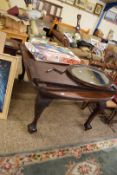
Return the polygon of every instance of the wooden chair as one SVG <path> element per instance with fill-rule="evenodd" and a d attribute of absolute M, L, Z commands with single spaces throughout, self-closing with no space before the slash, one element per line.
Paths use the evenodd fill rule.
<path fill-rule="evenodd" d="M 117 112 L 117 95 L 115 95 L 113 99 L 106 102 L 105 105 L 105 110 L 100 112 L 101 118 L 102 116 L 104 120 L 107 124 L 111 125 L 109 124 L 117 123 L 117 120 L 114 120 L 117 115 L 116 116 Z M 117 91 L 117 66 L 116 64 L 112 65 L 107 63 L 102 62 L 104 63 L 99 62 L 101 63 L 96 64 L 96 61 L 95 64 L 92 65 L 95 66 L 104 71 L 105 73 L 106 74 L 111 77 L 111 78 L 113 81 L 113 86 Z M 81 107 L 81 109 L 85 109 L 87 106 L 90 111 L 91 112 L 95 109 L 95 105 L 94 103 L 84 102 L 83 103 Z"/>
<path fill-rule="evenodd" d="M 115 86 L 117 90 L 117 47 L 114 45 L 109 45 L 105 50 L 104 59 L 99 62 L 98 60 L 98 62 L 94 61 L 92 61 L 89 63 L 93 66 L 95 66 L 104 71 L 105 73 L 106 74 L 111 77 L 111 78 L 116 85 Z M 117 112 L 117 95 L 115 95 L 115 97 L 111 100 L 106 102 L 106 109 L 111 111 L 110 112 L 109 114 L 109 112 L 107 113 L 105 109 L 105 112 L 102 114 L 106 117 L 105 118 L 106 123 L 111 124 L 117 122 L 117 120 L 114 120 L 114 119 L 117 115 L 116 116 Z"/>
<path fill-rule="evenodd" d="M 115 116 L 116 118 L 117 110 L 117 95 L 115 95 L 113 99 L 109 101 L 106 102 L 106 107 L 109 111 L 110 109 L 110 113 L 106 113 L 105 118 L 106 123 L 110 124 L 115 123 L 117 123 L 117 120 L 114 120 Z M 115 70 L 109 71 L 111 72 L 106 72 L 112 79 L 115 84 L 114 83 L 114 87 L 115 87 L 117 91 L 117 66 L 115 63 Z"/>
<path fill-rule="evenodd" d="M 105 112 L 104 116 L 103 114 L 105 122 L 108 124 L 110 124 L 117 123 L 117 120 L 114 120 L 116 116 L 117 112 L 117 103 L 115 101 L 109 100 L 111 101 L 107 101 L 106 104 L 106 109 L 110 110 L 108 112 Z M 110 111 L 110 114 L 109 112 Z"/>

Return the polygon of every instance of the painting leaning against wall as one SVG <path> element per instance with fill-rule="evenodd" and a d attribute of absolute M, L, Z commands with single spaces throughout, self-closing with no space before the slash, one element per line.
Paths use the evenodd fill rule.
<path fill-rule="evenodd" d="M 1 60 L 0 58 L 0 112 L 3 112 L 3 108 L 4 102 L 6 91 L 8 81 L 9 75 L 10 70 L 11 62 L 5 60 Z"/>
<path fill-rule="evenodd" d="M 0 119 L 7 119 L 7 118 L 10 102 L 12 90 L 13 85 L 16 74 L 18 60 L 17 57 L 16 57 L 9 55 L 0 53 Z"/>

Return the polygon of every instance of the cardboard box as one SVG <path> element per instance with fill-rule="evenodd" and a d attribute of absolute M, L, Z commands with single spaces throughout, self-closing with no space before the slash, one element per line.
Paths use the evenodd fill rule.
<path fill-rule="evenodd" d="M 13 19 L 7 17 L 5 21 L 5 27 L 10 28 L 17 31 L 22 33 L 26 33 L 27 29 L 27 25 L 26 25 L 21 21 L 17 21 Z"/>
<path fill-rule="evenodd" d="M 5 19 L 5 22 L 4 27 L 7 28 L 11 28 L 9 29 L 15 30 L 21 33 L 25 33 L 27 30 L 27 26 L 29 25 L 29 21 L 20 20 L 20 19 L 14 16 L 10 15 L 6 13 L 2 13 L 1 15 L 2 16 L 0 17 Z"/>

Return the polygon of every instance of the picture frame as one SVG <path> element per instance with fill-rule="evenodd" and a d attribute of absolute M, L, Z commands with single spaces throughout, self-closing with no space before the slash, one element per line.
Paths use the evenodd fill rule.
<path fill-rule="evenodd" d="M 16 73 L 17 67 L 17 61 L 18 63 L 17 57 L 16 57 L 9 55 L 0 53 L 0 119 L 7 119 L 7 118 L 10 102 L 12 90 L 13 85 Z"/>
<path fill-rule="evenodd" d="M 76 0 L 75 3 L 76 6 L 84 10 L 85 10 L 87 2 L 89 1 L 85 0 Z"/>
<path fill-rule="evenodd" d="M 59 0 L 59 1 L 67 4 L 74 5 L 75 4 L 75 0 Z"/>
<path fill-rule="evenodd" d="M 108 10 L 105 15 L 104 18 L 106 20 L 113 23 L 117 24 L 117 13 L 110 10 Z"/>
<path fill-rule="evenodd" d="M 90 13 L 93 13 L 94 12 L 95 4 L 96 3 L 93 3 L 87 0 L 76 0 L 75 3 L 75 4 L 77 7 Z"/>
<path fill-rule="evenodd" d="M 65 0 L 65 4 L 66 3 L 73 5 L 74 5 L 75 1 L 76 0 Z"/>
<path fill-rule="evenodd" d="M 90 12 L 88 13 L 93 13 L 94 12 L 95 4 L 90 2 L 87 2 L 87 3 L 85 7 L 85 11 Z"/>
<path fill-rule="evenodd" d="M 96 3 L 94 11 L 94 14 L 99 16 L 101 14 L 103 7 L 103 5 L 98 3 Z"/>
<path fill-rule="evenodd" d="M 5 43 L 6 37 L 6 33 L 0 31 L 0 53 L 3 53 Z"/>

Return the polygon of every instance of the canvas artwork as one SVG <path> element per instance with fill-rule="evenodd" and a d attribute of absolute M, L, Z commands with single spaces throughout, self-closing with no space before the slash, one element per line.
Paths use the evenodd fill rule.
<path fill-rule="evenodd" d="M 3 106 L 5 97 L 6 89 L 8 81 L 10 68 L 11 66 L 11 62 L 5 60 L 1 60 L 0 58 L 0 112 L 3 112 Z"/>
<path fill-rule="evenodd" d="M 0 54 L 0 119 L 6 119 L 7 117 L 10 101 L 12 90 L 13 85 L 16 72 L 17 66 L 17 58 L 15 57 L 3 54 Z"/>

